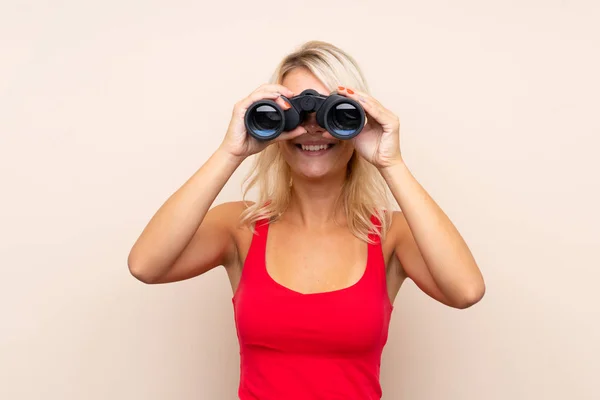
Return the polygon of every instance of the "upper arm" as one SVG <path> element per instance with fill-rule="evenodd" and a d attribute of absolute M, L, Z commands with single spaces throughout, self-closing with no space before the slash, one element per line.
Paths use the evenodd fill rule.
<path fill-rule="evenodd" d="M 431 275 L 423 257 L 413 236 L 409 226 L 403 213 L 397 211 L 393 213 L 391 228 L 394 234 L 395 239 L 394 250 L 401 266 L 401 273 L 406 277 L 410 279 L 425 293 L 434 299 L 439 301 L 444 304 L 448 305 L 449 301 L 439 288 Z"/>
<path fill-rule="evenodd" d="M 244 207 L 243 202 L 227 202 L 210 208 L 196 232 L 188 244 L 166 273 L 160 277 L 156 283 L 165 283 L 188 279 L 202 274 L 218 266 L 227 266 L 234 262 L 237 252 L 237 248 L 234 236 L 234 231 L 238 224 L 240 215 Z"/>

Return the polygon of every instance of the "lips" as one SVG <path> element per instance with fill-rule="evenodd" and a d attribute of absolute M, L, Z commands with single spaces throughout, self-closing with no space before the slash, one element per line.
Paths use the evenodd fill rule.
<path fill-rule="evenodd" d="M 302 155 L 311 156 L 317 156 L 322 155 L 327 153 L 334 147 L 336 143 L 328 142 L 308 142 L 306 143 L 295 143 L 294 145 Z"/>
<path fill-rule="evenodd" d="M 332 143 L 328 143 L 324 144 L 296 144 L 296 148 L 297 147 L 304 151 L 315 151 L 326 150 L 330 148 L 335 144 Z"/>

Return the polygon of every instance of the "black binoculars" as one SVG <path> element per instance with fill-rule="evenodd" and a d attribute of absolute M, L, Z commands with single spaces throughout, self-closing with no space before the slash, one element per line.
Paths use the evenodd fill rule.
<path fill-rule="evenodd" d="M 316 122 L 334 137 L 341 140 L 348 140 L 359 134 L 363 128 L 365 121 L 365 112 L 361 105 L 353 99 L 335 93 L 325 96 L 312 89 L 307 89 L 298 95 L 291 98 L 280 96 L 292 106 L 288 110 L 284 110 L 274 101 L 270 99 L 264 99 L 253 103 L 247 110 L 245 116 L 245 124 L 248 134 L 261 141 L 274 139 L 283 132 L 292 130 L 302 123 L 308 113 L 316 112 Z"/>

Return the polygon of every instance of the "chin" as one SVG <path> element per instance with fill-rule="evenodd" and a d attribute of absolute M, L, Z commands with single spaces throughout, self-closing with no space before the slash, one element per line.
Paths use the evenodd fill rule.
<path fill-rule="evenodd" d="M 314 181 L 323 180 L 330 176 L 335 174 L 336 171 L 331 168 L 323 168 L 304 166 L 292 166 L 292 172 L 296 175 L 298 175 L 307 180 Z"/>

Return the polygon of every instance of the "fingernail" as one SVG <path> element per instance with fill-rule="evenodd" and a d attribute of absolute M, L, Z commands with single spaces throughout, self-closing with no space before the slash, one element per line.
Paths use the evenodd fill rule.
<path fill-rule="evenodd" d="M 354 91 L 350 90 L 352 89 L 347 89 L 347 92 L 350 94 L 354 94 Z"/>
<path fill-rule="evenodd" d="M 338 88 L 341 92 L 342 91 L 346 89 L 342 86 L 338 86 Z"/>
<path fill-rule="evenodd" d="M 287 110 L 291 107 L 290 104 L 285 101 L 283 101 L 283 107 L 286 111 Z"/>

